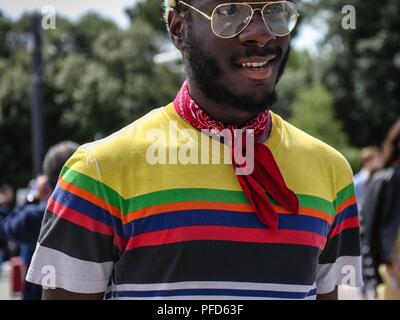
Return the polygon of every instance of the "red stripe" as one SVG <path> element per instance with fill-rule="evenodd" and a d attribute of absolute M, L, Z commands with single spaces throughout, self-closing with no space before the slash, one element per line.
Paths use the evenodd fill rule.
<path fill-rule="evenodd" d="M 114 245 L 118 248 L 120 252 L 123 252 L 125 249 L 126 245 L 128 241 L 124 238 L 120 236 L 116 233 L 114 233 Z"/>
<path fill-rule="evenodd" d="M 115 233 L 113 227 L 107 225 L 83 214 L 77 211 L 63 205 L 58 202 L 51 197 L 48 202 L 47 209 L 48 211 L 64 220 L 66 220 L 76 225 L 78 225 L 88 230 L 106 235 L 113 235 L 114 245 L 122 252 L 126 246 L 127 240 Z"/>
<path fill-rule="evenodd" d="M 105 224 L 83 214 L 77 211 L 63 205 L 58 202 L 54 199 L 50 197 L 48 204 L 47 209 L 62 219 L 69 221 L 73 223 L 91 231 L 100 233 L 106 235 L 113 235 L 114 233 L 113 228 Z"/>
<path fill-rule="evenodd" d="M 341 233 L 343 231 L 347 229 L 358 228 L 359 226 L 359 217 L 357 216 L 346 219 L 339 224 L 335 226 L 335 227 L 331 229 L 328 237 L 329 239 L 334 237 Z"/>
<path fill-rule="evenodd" d="M 181 227 L 158 231 L 145 233 L 132 237 L 127 245 L 126 250 L 131 250 L 139 247 L 146 246 L 166 245 L 167 244 L 187 241 L 212 240 L 243 242 L 264 243 L 291 244 L 305 245 L 317 247 L 322 250 L 325 244 L 326 240 L 323 236 L 310 232 L 305 231 L 285 230 L 277 230 L 233 227 L 217 226 L 192 226 L 190 227 Z"/>
<path fill-rule="evenodd" d="M 47 209 L 48 211 L 64 220 L 71 222 L 93 232 L 100 233 L 109 236 L 113 236 L 114 240 L 114 244 L 120 251 L 124 251 L 127 241 L 126 239 L 120 236 L 115 232 L 114 233 L 114 228 L 92 218 L 84 214 L 65 206 L 52 198 L 50 198 L 47 205 Z"/>

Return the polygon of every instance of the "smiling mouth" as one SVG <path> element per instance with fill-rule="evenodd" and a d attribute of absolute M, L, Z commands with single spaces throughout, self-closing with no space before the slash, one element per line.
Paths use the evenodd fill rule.
<path fill-rule="evenodd" d="M 252 80 L 264 80 L 271 77 L 273 72 L 274 62 L 276 61 L 277 55 L 270 55 L 266 57 L 253 57 L 242 59 L 236 63 L 236 65 L 241 73 L 248 78 Z"/>

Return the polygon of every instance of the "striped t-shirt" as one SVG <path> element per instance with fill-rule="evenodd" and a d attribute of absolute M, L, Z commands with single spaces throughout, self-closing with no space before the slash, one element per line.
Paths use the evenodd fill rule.
<path fill-rule="evenodd" d="M 224 162 L 226 147 L 192 127 L 178 116 L 172 103 L 150 113 L 109 137 L 80 147 L 63 168 L 58 184 L 48 203 L 37 247 L 27 274 L 27 281 L 45 285 L 49 280 L 49 271 L 53 270 L 53 285 L 76 293 L 92 293 L 105 292 L 105 299 L 315 299 L 316 294 L 331 292 L 341 283 L 357 286 L 361 285 L 361 271 L 359 237 L 359 222 L 352 180 L 352 171 L 344 157 L 327 145 L 299 130 L 272 113 L 272 132 L 266 144 L 272 152 L 288 187 L 296 193 L 300 204 L 299 214 L 288 212 L 275 203 L 274 207 L 278 213 L 278 229 L 272 230 L 260 222 L 240 187 L 232 165 Z M 199 161 L 208 157 L 210 161 Z"/>

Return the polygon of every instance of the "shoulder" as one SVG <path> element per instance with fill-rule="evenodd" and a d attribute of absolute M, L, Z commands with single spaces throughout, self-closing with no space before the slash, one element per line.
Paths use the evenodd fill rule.
<path fill-rule="evenodd" d="M 122 155 L 127 156 L 129 153 L 137 151 L 140 147 L 149 143 L 146 138 L 151 132 L 168 126 L 168 116 L 164 108 L 157 108 L 118 131 L 107 137 L 91 143 L 85 146 L 85 148 L 90 150 L 96 154 L 100 159 Z"/>
<path fill-rule="evenodd" d="M 137 190 L 139 181 L 138 176 L 146 171 L 143 168 L 150 166 L 147 158 L 147 151 L 154 142 L 154 137 L 152 140 L 152 132 L 163 130 L 163 132 L 168 131 L 169 120 L 173 120 L 170 115 L 166 110 L 167 107 L 161 107 L 154 110 L 115 133 L 105 138 L 82 145 L 66 163 L 61 173 L 62 180 L 61 183 L 66 182 L 85 190 L 100 197 L 111 194 L 116 199 L 122 196 L 128 197 L 132 195 L 133 190 Z"/>
<path fill-rule="evenodd" d="M 127 162 L 131 158 L 138 154 L 142 154 L 144 148 L 152 142 L 146 138 L 152 130 L 158 130 L 168 126 L 168 115 L 165 110 L 166 107 L 160 107 L 152 111 L 123 128 L 116 132 L 102 139 L 82 145 L 66 163 L 66 168 L 72 168 L 81 172 L 87 173 L 92 176 L 99 175 L 100 166 L 109 163 L 115 164 L 122 162 Z"/>

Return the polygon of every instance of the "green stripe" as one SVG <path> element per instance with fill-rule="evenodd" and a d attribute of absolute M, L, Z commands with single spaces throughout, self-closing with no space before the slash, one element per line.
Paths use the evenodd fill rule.
<path fill-rule="evenodd" d="M 332 202 L 316 196 L 305 195 L 301 194 L 296 194 L 297 197 L 299 201 L 299 206 L 305 208 L 309 208 L 323 211 L 333 217 L 335 214 L 335 208 Z M 271 196 L 267 194 L 267 196 L 272 205 L 277 205 L 277 203 Z"/>
<path fill-rule="evenodd" d="M 138 210 L 156 205 L 159 205 L 176 202 L 200 201 L 223 202 L 238 204 L 248 204 L 249 202 L 245 195 L 242 191 L 234 191 L 214 189 L 198 188 L 171 189 L 153 192 L 146 194 L 125 199 L 110 187 L 101 182 L 67 167 L 64 167 L 61 174 L 66 181 L 91 193 L 101 198 L 121 210 L 122 214 L 126 214 L 132 211 Z M 337 193 L 337 199 L 331 202 L 322 198 L 316 196 L 297 194 L 299 201 L 300 207 L 310 208 L 323 211 L 333 217 L 336 212 L 336 203 L 342 203 L 354 194 L 354 189 L 352 183 Z M 273 205 L 277 204 L 268 194 L 268 197 Z M 97 187 L 101 185 L 101 190 Z"/>
<path fill-rule="evenodd" d="M 117 192 L 103 183 L 84 174 L 64 166 L 61 172 L 61 175 L 65 181 L 85 190 L 91 193 L 104 200 L 110 204 L 118 208 L 122 208 L 121 207 L 123 200 Z"/>
<path fill-rule="evenodd" d="M 353 183 L 350 183 L 350 184 L 337 193 L 336 201 L 336 205 L 339 206 L 350 198 L 355 195 L 354 187 Z"/>
<path fill-rule="evenodd" d="M 137 210 L 156 205 L 176 202 L 193 201 L 200 201 L 223 202 L 238 204 L 248 204 L 249 202 L 245 195 L 242 191 L 233 191 L 212 189 L 200 188 L 187 188 L 183 189 L 173 189 L 158 191 L 135 197 L 125 200 L 128 202 L 125 213 L 132 211 Z"/>
<path fill-rule="evenodd" d="M 172 189 L 159 191 L 125 199 L 112 189 L 103 183 L 88 176 L 65 166 L 60 173 L 64 180 L 99 197 L 120 209 L 123 214 L 138 210 L 152 206 L 169 203 L 187 201 L 200 201 L 223 202 L 239 204 L 248 204 L 249 202 L 244 193 L 240 191 L 234 191 L 213 189 L 199 188 Z M 101 186 L 101 192 L 98 186 Z"/>
<path fill-rule="evenodd" d="M 335 214 L 335 208 L 333 202 L 331 202 L 325 199 L 319 197 L 299 194 L 300 195 L 297 195 L 299 202 L 300 207 L 310 208 L 323 211 L 333 217 Z"/>

